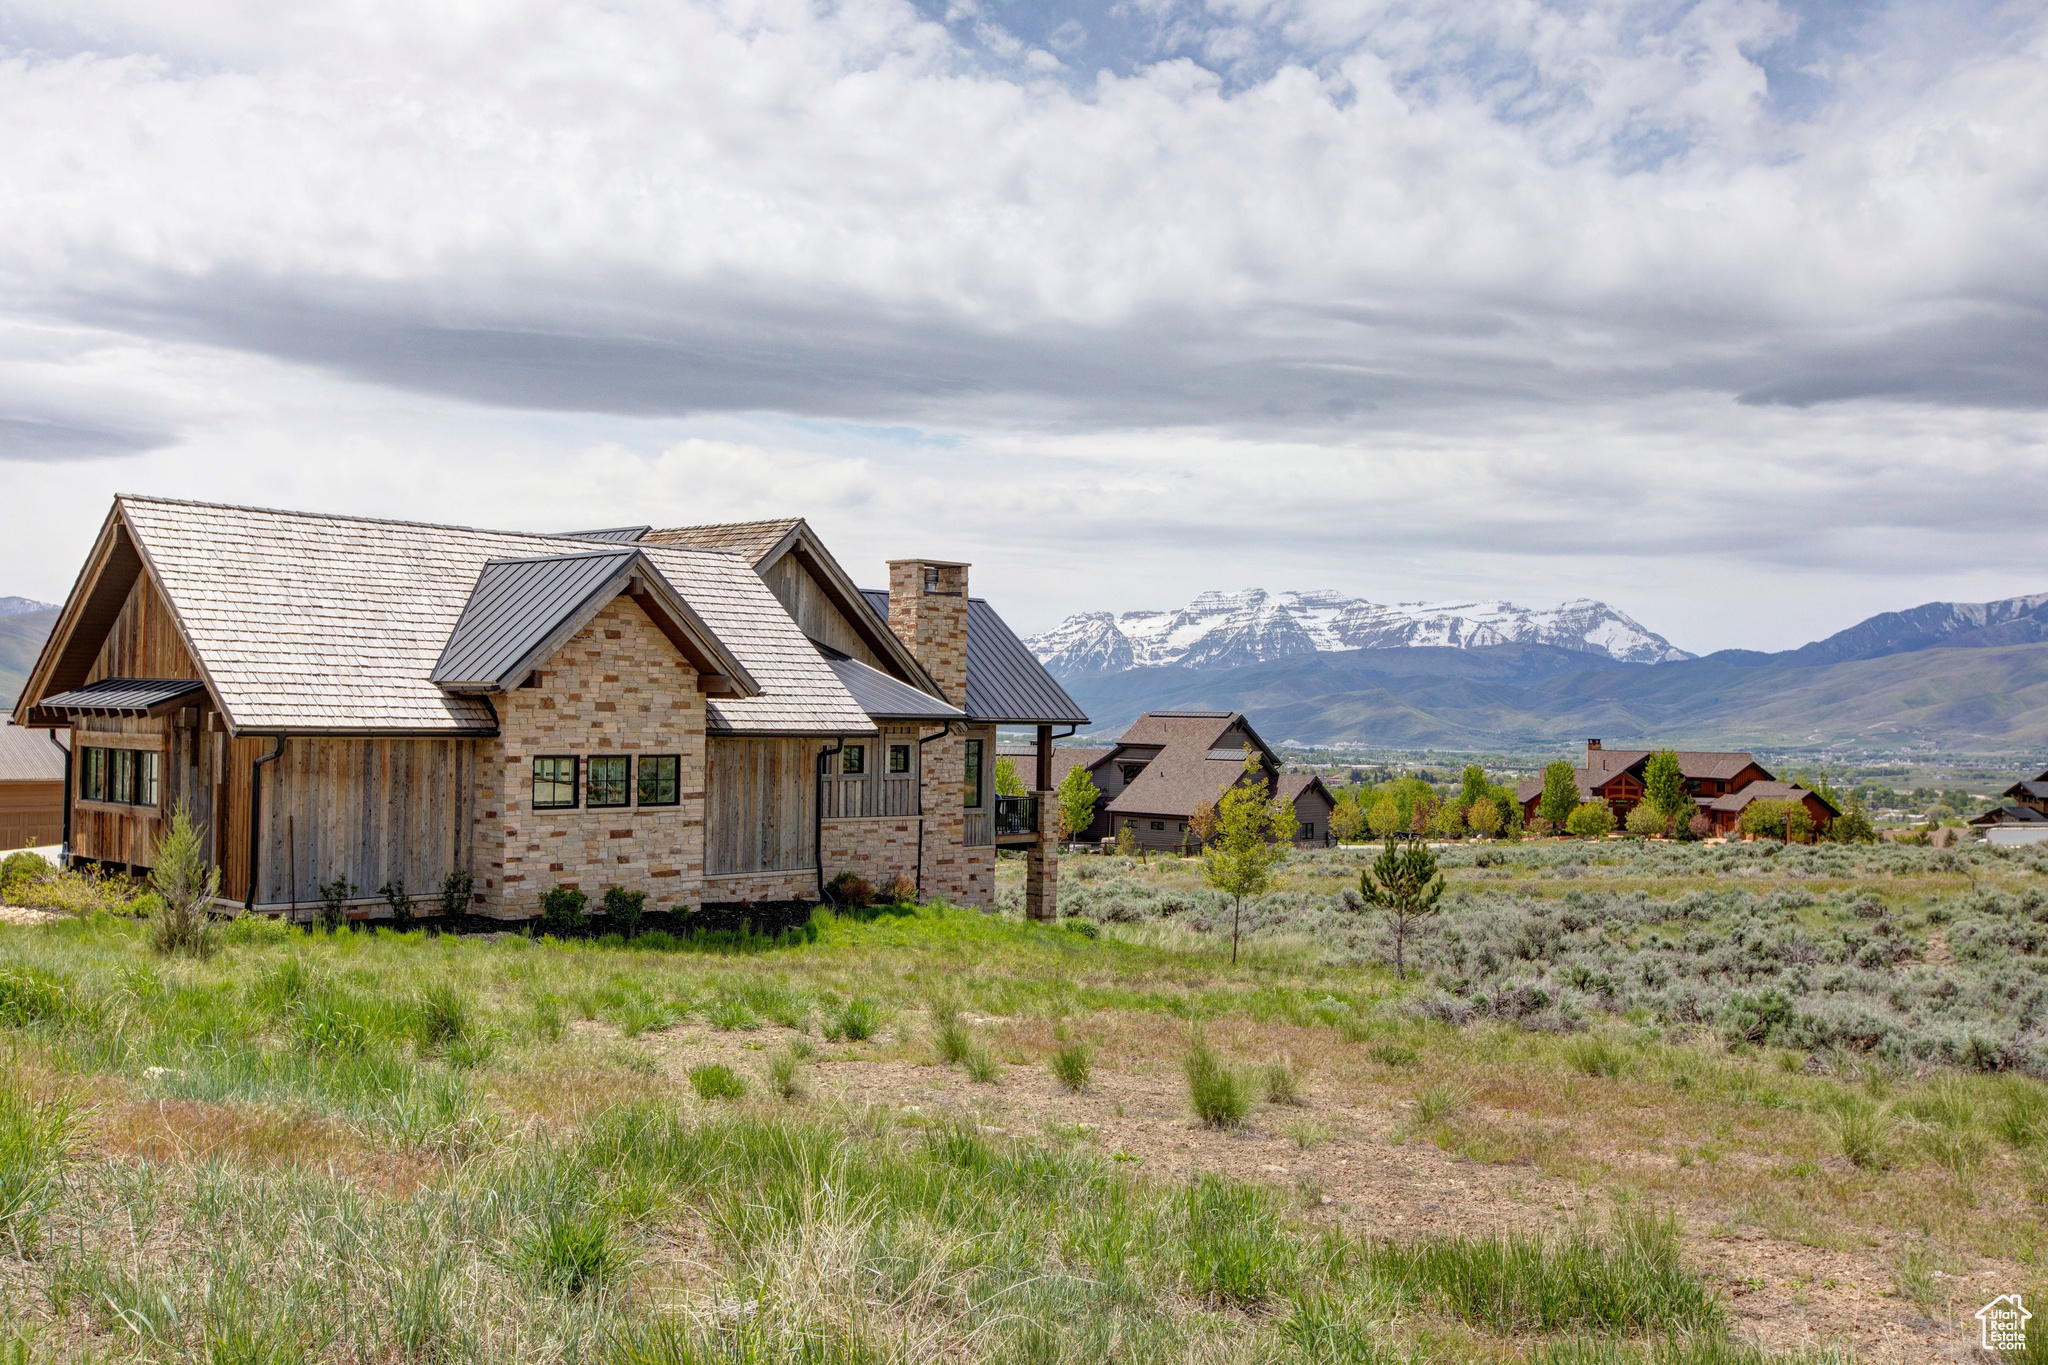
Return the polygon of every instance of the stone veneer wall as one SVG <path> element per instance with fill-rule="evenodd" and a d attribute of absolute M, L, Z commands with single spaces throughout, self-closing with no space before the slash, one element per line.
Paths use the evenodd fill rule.
<path fill-rule="evenodd" d="M 495 694 L 501 737 L 478 743 L 476 873 L 482 913 L 512 918 L 534 915 L 542 892 L 556 885 L 577 885 L 595 907 L 612 884 L 645 891 L 649 910 L 697 906 L 702 895 L 705 710 L 693 668 L 638 606 L 623 596 L 606 607 L 542 666 L 543 686 Z M 632 768 L 632 807 L 531 811 L 531 760 L 538 755 L 679 754 L 680 806 L 637 808 L 638 764 Z"/>
<path fill-rule="evenodd" d="M 824 821 L 822 831 L 827 879 L 849 870 L 867 880 L 879 893 L 898 875 L 913 879 L 917 876 L 918 843 L 922 820 L 918 817 L 893 816 Z M 926 888 L 932 887 L 927 874 Z"/>

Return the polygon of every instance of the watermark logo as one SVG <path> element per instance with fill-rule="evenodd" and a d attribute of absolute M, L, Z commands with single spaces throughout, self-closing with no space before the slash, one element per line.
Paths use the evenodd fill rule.
<path fill-rule="evenodd" d="M 1999 1351 L 2024 1351 L 2026 1347 L 2026 1324 L 2033 1315 L 2025 1307 L 2020 1294 L 2000 1295 L 1975 1313 L 1981 1327 L 1981 1344 L 1984 1349 Z"/>

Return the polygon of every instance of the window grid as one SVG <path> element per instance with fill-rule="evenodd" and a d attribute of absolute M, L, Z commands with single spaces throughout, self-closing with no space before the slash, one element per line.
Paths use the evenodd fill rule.
<path fill-rule="evenodd" d="M 547 756 L 533 758 L 532 777 L 532 805 L 534 809 L 574 809 L 578 804 L 577 757 Z"/>
<path fill-rule="evenodd" d="M 888 771 L 892 774 L 907 774 L 910 770 L 910 746 L 906 744 L 891 744 L 888 749 Z"/>
<path fill-rule="evenodd" d="M 680 805 L 679 755 L 643 755 L 639 762 L 638 803 L 641 807 Z"/>
<path fill-rule="evenodd" d="M 615 808 L 631 805 L 630 757 L 615 755 L 591 756 L 587 763 L 587 803 L 590 808 Z"/>
<path fill-rule="evenodd" d="M 841 751 L 841 773 L 847 775 L 859 775 L 865 773 L 865 746 L 858 744 L 848 744 Z"/>
<path fill-rule="evenodd" d="M 969 808 L 979 808 L 983 805 L 982 789 L 983 741 L 979 739 L 967 739 L 965 743 L 965 805 Z"/>

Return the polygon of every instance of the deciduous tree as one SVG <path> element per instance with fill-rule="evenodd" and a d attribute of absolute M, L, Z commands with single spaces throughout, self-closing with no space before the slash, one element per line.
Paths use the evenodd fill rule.
<path fill-rule="evenodd" d="M 1677 753 L 1668 749 L 1652 754 L 1645 767 L 1645 803 L 1654 808 L 1668 823 L 1689 813 L 1694 804 L 1685 789 L 1683 772 Z"/>
<path fill-rule="evenodd" d="M 1615 820 L 1612 810 L 1603 799 L 1584 803 L 1576 807 L 1567 818 L 1566 827 L 1569 833 L 1583 838 L 1602 838 L 1615 829 Z"/>
<path fill-rule="evenodd" d="M 1216 803 L 1216 836 L 1204 853 L 1203 871 L 1209 885 L 1233 897 L 1232 964 L 1237 962 L 1242 901 L 1262 895 L 1270 888 L 1275 868 L 1286 858 L 1297 822 L 1292 804 L 1283 799 L 1269 799 L 1267 783 L 1260 777 L 1238 783 L 1223 794 Z M 1245 766 L 1247 778 L 1260 772 L 1256 757 L 1248 757 Z"/>
<path fill-rule="evenodd" d="M 1544 786 L 1538 812 L 1555 828 L 1564 828 L 1579 803 L 1575 771 L 1571 764 L 1563 759 L 1548 764 L 1544 770 Z"/>
<path fill-rule="evenodd" d="M 1063 836 L 1070 838 L 1078 836 L 1090 827 L 1101 793 L 1084 767 L 1076 763 L 1061 781 L 1056 791 L 1056 800 Z"/>

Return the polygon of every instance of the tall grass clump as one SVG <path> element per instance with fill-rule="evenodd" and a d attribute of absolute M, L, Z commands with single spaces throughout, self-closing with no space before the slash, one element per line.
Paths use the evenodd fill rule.
<path fill-rule="evenodd" d="M 691 1068 L 688 1073 L 690 1083 L 699 1097 L 705 1101 L 742 1098 L 747 1090 L 745 1079 L 730 1067 L 722 1063 L 711 1063 Z"/>
<path fill-rule="evenodd" d="M 1266 1102 L 1276 1105 L 1297 1106 L 1305 1103 L 1301 1083 L 1301 1073 L 1291 1058 L 1284 1057 L 1263 1067 L 1261 1075 Z"/>
<path fill-rule="evenodd" d="M 1185 1220 L 1182 1273 L 1188 1291 L 1219 1306 L 1254 1309 L 1294 1280 L 1299 1254 L 1297 1243 L 1285 1230 L 1268 1194 L 1259 1188 L 1208 1175 L 1187 1187 L 1180 1210 Z"/>
<path fill-rule="evenodd" d="M 1475 1237 L 1457 1236 L 1406 1243 L 1374 1242 L 1364 1248 L 1360 1257 L 1364 1269 L 1426 1307 L 1498 1333 L 1579 1331 L 1716 1333 L 1725 1330 L 1725 1312 L 1706 1284 L 1680 1264 L 1677 1221 L 1639 1210 L 1618 1214 L 1611 1239 L 1583 1232 L 1557 1239 L 1515 1232 Z"/>
<path fill-rule="evenodd" d="M 1891 1123 L 1880 1107 L 1868 1099 L 1853 1092 L 1842 1092 L 1832 1098 L 1830 1121 L 1843 1156 L 1855 1166 L 1864 1169 L 1884 1169 L 1892 1164 Z"/>
<path fill-rule="evenodd" d="M 1184 1063 L 1191 1104 L 1198 1117 L 1208 1126 L 1219 1128 L 1235 1127 L 1243 1123 L 1251 1108 L 1250 1086 L 1239 1072 L 1225 1065 L 1204 1040 L 1197 1038 L 1190 1047 Z"/>
<path fill-rule="evenodd" d="M 577 1213 L 551 1208 L 519 1243 L 520 1258 L 537 1280 L 565 1295 L 579 1295 L 587 1288 L 600 1287 L 620 1275 L 627 1259 L 608 1218 L 600 1211 L 593 1210 Z"/>
<path fill-rule="evenodd" d="M 0 1236 L 18 1257 L 27 1257 L 40 1242 L 42 1220 L 58 1202 L 62 1189 L 62 1175 L 75 1122 L 75 1110 L 67 1099 L 37 1102 L 21 1087 L 9 1085 L 0 1088 Z"/>
<path fill-rule="evenodd" d="M 865 997 L 858 997 L 847 1002 L 826 1026 L 826 1034 L 829 1041 L 863 1041 L 873 1037 L 881 1025 L 881 1014 L 878 1005 Z"/>
<path fill-rule="evenodd" d="M 1051 1060 L 1051 1070 L 1063 1088 L 1074 1093 L 1085 1091 L 1090 1083 L 1092 1069 L 1093 1049 L 1084 1042 L 1068 1042 L 1056 1049 Z"/>
<path fill-rule="evenodd" d="M 951 999 L 934 999 L 929 1006 L 934 1029 L 933 1042 L 934 1051 L 943 1065 L 958 1064 L 964 1060 L 973 1044 L 973 1033 L 960 1017 L 957 1005 Z"/>
<path fill-rule="evenodd" d="M 150 921 L 151 946 L 161 955 L 184 954 L 202 958 L 211 956 L 217 947 L 217 937 L 210 926 L 207 908 L 219 891 L 220 871 L 203 854 L 204 827 L 193 821 L 188 804 L 181 800 L 174 806 L 169 824 L 157 845 L 149 880 L 161 903 Z"/>

